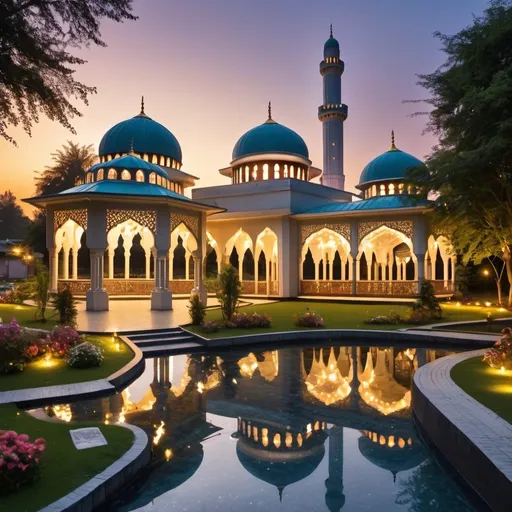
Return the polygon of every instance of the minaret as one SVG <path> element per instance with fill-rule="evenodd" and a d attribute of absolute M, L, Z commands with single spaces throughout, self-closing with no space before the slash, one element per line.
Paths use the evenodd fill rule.
<path fill-rule="evenodd" d="M 319 107 L 318 116 L 323 125 L 323 172 L 321 180 L 323 185 L 337 189 L 344 190 L 345 178 L 343 164 L 343 124 L 347 116 L 347 105 L 342 104 L 341 97 L 341 76 L 344 70 L 344 63 L 340 58 L 340 52 L 339 43 L 333 36 L 331 25 L 329 38 L 324 46 L 324 59 L 320 64 L 320 72 L 323 78 L 323 105 Z"/>

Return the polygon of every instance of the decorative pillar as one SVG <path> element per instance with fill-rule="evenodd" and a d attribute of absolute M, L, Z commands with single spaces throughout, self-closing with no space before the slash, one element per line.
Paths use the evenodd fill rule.
<path fill-rule="evenodd" d="M 171 219 L 169 209 L 164 206 L 157 208 L 156 215 L 156 226 L 154 255 L 156 260 L 155 267 L 155 284 L 154 289 L 151 295 L 151 310 L 172 310 L 172 294 L 168 289 L 169 280 L 168 279 L 168 257 L 170 246 L 170 231 Z"/>
<path fill-rule="evenodd" d="M 455 291 L 455 261 L 453 257 L 451 260 L 451 267 L 452 271 L 451 274 L 452 290 Z"/>
<path fill-rule="evenodd" d="M 448 258 L 444 258 L 443 261 L 443 271 L 444 287 L 447 288 L 448 284 L 448 276 L 449 264 L 449 260 Z"/>
<path fill-rule="evenodd" d="M 50 290 L 52 293 L 56 293 L 58 289 L 58 252 L 56 248 L 48 248 L 49 255 L 49 259 L 50 285 Z"/>
<path fill-rule="evenodd" d="M 124 257 L 124 279 L 129 279 L 130 277 L 130 265 L 131 249 L 133 242 L 132 238 L 128 240 L 123 237 Z"/>
<path fill-rule="evenodd" d="M 69 277 L 69 262 L 70 248 L 66 247 L 63 247 L 63 279 L 68 281 Z"/>
<path fill-rule="evenodd" d="M 145 250 L 145 279 L 149 280 L 151 276 L 150 275 L 150 269 L 151 255 L 151 251 L 149 250 Z"/>
<path fill-rule="evenodd" d="M 110 279 L 114 279 L 114 265 L 115 249 L 110 247 L 108 249 L 108 278 Z"/>
<path fill-rule="evenodd" d="M 173 281 L 174 279 L 174 271 L 173 267 L 174 263 L 174 250 L 171 248 L 169 252 L 169 281 Z"/>
<path fill-rule="evenodd" d="M 239 279 L 242 283 L 243 279 L 243 266 L 244 254 L 246 253 L 241 254 L 241 250 L 240 252 L 237 248 L 238 260 L 238 269 Z"/>
<path fill-rule="evenodd" d="M 372 270 L 372 265 L 371 261 L 369 264 L 367 261 L 367 280 L 370 281 L 372 280 L 372 274 L 371 276 Z"/>
<path fill-rule="evenodd" d="M 104 254 L 107 248 L 107 219 L 106 208 L 103 206 L 92 204 L 88 209 L 87 224 L 87 245 L 90 250 L 91 284 L 90 288 L 86 293 L 86 307 L 87 311 L 108 311 L 109 307 L 109 299 L 107 291 L 103 287 Z"/>
<path fill-rule="evenodd" d="M 254 292 L 256 294 L 258 294 L 258 262 L 261 252 L 257 254 L 254 259 Z"/>
<path fill-rule="evenodd" d="M 194 287 L 192 290 L 192 294 L 196 294 L 199 295 L 201 301 L 206 307 L 207 299 L 207 291 L 204 285 L 203 276 L 202 251 L 198 249 L 192 253 L 194 264 Z"/>
<path fill-rule="evenodd" d="M 352 263 L 350 271 L 350 275 L 352 282 L 352 295 L 356 296 L 357 292 L 357 283 L 360 278 L 360 266 L 358 257 L 359 247 L 358 239 L 359 233 L 359 224 L 353 220 L 350 224 L 350 255 L 352 258 Z"/>
<path fill-rule="evenodd" d="M 272 262 L 271 259 L 267 259 L 269 260 L 266 260 L 266 295 L 269 296 L 270 294 L 270 278 Z"/>
<path fill-rule="evenodd" d="M 413 242 L 414 254 L 416 258 L 415 265 L 415 276 L 418 283 L 417 293 L 419 293 L 422 283 L 425 278 L 425 268 L 424 261 L 428 246 L 428 231 L 427 220 L 421 216 L 413 220 Z"/>
<path fill-rule="evenodd" d="M 185 252 L 185 278 L 186 280 L 190 280 L 190 253 L 187 249 Z"/>
<path fill-rule="evenodd" d="M 79 248 L 75 246 L 72 250 L 72 279 L 77 281 L 78 277 L 78 254 Z"/>
<path fill-rule="evenodd" d="M 319 263 L 315 258 L 314 260 L 315 276 L 315 281 L 319 281 Z"/>

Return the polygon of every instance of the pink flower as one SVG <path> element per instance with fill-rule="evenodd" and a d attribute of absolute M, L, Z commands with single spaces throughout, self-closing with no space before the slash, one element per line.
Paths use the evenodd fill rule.
<path fill-rule="evenodd" d="M 10 462 L 7 464 L 7 468 L 9 471 L 14 469 L 16 467 L 16 463 Z"/>
<path fill-rule="evenodd" d="M 19 463 L 18 466 L 18 468 L 22 469 L 22 471 L 24 471 L 31 465 L 27 464 Z"/>

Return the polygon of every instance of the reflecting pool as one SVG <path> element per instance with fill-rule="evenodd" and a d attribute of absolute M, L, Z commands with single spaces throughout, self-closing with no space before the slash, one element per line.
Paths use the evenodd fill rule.
<path fill-rule="evenodd" d="M 146 370 L 140 378 L 122 392 L 109 397 L 44 408 L 45 412 L 64 421 L 97 420 L 107 423 L 126 422 L 143 428 L 152 440 L 154 456 L 150 467 L 109 506 L 109 510 L 188 511 L 346 511 L 476 511 L 453 480 L 429 456 L 413 424 L 411 409 L 411 381 L 418 367 L 448 353 L 441 350 L 418 348 L 316 346 L 259 351 L 232 351 L 216 354 L 164 357 L 146 360 Z"/>

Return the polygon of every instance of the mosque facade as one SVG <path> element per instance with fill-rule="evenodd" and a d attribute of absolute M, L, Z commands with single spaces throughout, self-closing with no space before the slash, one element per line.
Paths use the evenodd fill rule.
<path fill-rule="evenodd" d="M 227 184 L 205 188 L 195 187 L 197 177 L 184 172 L 181 146 L 169 129 L 146 115 L 143 101 L 139 115 L 114 125 L 103 137 L 99 146 L 99 163 L 88 169 L 81 184 L 58 194 L 34 197 L 25 201 L 47 210 L 47 241 L 53 290 L 69 287 L 76 295 L 86 295 L 88 311 L 108 310 L 109 295 L 151 296 L 151 309 L 172 310 L 172 295 L 196 293 L 205 301 L 211 280 L 227 262 L 238 268 L 244 295 L 286 298 L 319 296 L 414 297 L 424 279 L 431 280 L 438 295 L 452 295 L 454 284 L 454 262 L 447 239 L 434 233 L 430 220 L 431 203 L 419 200 L 406 179 L 408 170 L 425 164 L 397 147 L 392 133 L 390 148 L 367 164 L 361 172 L 357 195 L 345 190 L 343 131 L 349 108 L 342 103 L 341 82 L 344 69 L 338 41 L 331 35 L 325 44 L 320 70 L 323 82 L 323 103 L 317 110 L 323 130 L 323 170 L 313 166 L 306 143 L 298 133 L 273 119 L 270 104 L 267 119 L 241 136 L 234 147 L 229 165 L 219 170 Z M 85 273 L 79 262 L 88 259 Z M 192 186 L 191 199 L 184 192 Z"/>

